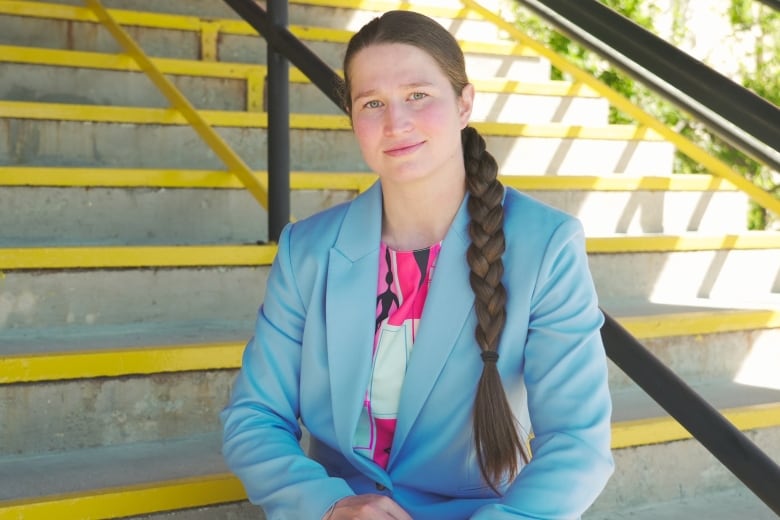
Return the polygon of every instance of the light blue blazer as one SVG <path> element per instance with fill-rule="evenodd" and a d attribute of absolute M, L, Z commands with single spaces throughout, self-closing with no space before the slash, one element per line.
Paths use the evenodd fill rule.
<path fill-rule="evenodd" d="M 353 440 L 371 372 L 381 233 L 382 196 L 379 182 L 352 201 L 286 227 L 282 233 L 253 338 L 247 346 L 229 404 L 220 416 L 224 426 L 223 452 L 230 469 L 241 479 L 251 501 L 262 506 L 269 520 L 319 520 L 334 502 L 350 494 L 383 493 L 397 501 L 415 520 L 570 519 L 579 517 L 599 495 L 613 470 L 610 442 L 611 403 L 608 391 L 605 355 L 599 332 L 602 320 L 585 253 L 583 230 L 578 220 L 508 188 L 505 197 L 505 232 L 507 239 L 504 282 L 508 292 L 507 323 L 500 342 L 498 368 L 515 414 L 526 434 L 532 429 L 532 460 L 512 483 L 503 483 L 499 497 L 482 483 L 473 445 L 472 413 L 475 390 L 483 365 L 474 336 L 476 321 L 466 259 L 469 218 L 464 201 L 444 239 L 402 388 L 397 427 L 386 471 L 353 451 Z M 302 422 L 312 437 L 308 457 L 299 445 Z"/>

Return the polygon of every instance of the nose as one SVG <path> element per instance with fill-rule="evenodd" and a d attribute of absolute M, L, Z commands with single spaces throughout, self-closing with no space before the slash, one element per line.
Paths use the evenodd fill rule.
<path fill-rule="evenodd" d="M 406 107 L 404 103 L 400 102 L 401 103 L 387 103 L 384 113 L 384 133 L 390 136 L 400 134 L 409 130 L 412 125 L 408 107 Z"/>

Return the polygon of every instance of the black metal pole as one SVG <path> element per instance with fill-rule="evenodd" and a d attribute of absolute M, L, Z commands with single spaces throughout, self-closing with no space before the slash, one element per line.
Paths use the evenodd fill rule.
<path fill-rule="evenodd" d="M 267 134 L 268 162 L 268 221 L 269 241 L 277 242 L 283 228 L 290 221 L 290 135 L 289 112 L 289 65 L 285 56 L 274 49 L 271 44 L 267 44 L 268 129 Z M 288 12 L 287 0 L 269 0 L 267 4 L 270 23 L 278 27 L 286 28 L 288 20 Z"/>
<path fill-rule="evenodd" d="M 601 332 L 608 357 L 687 430 L 726 467 L 776 513 L 780 515 L 780 466 L 759 449 L 753 442 L 644 347 L 612 317 L 605 313 L 606 320 Z"/>

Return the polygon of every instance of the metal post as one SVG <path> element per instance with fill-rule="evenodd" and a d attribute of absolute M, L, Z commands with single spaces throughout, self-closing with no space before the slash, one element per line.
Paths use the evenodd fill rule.
<path fill-rule="evenodd" d="M 268 219 L 269 241 L 277 242 L 283 228 L 290 221 L 290 136 L 289 113 L 289 63 L 282 53 L 275 52 L 269 43 L 267 49 L 268 77 L 267 81 L 268 119 Z M 268 0 L 267 5 L 269 18 L 272 24 L 285 29 L 288 22 L 288 0 Z"/>

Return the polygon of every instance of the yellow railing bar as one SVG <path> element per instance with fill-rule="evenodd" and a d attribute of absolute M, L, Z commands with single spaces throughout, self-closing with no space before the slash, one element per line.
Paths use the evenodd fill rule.
<path fill-rule="evenodd" d="M 571 75 L 575 81 L 585 83 L 605 98 L 614 106 L 643 125 L 651 128 L 677 147 L 684 154 L 703 165 L 711 173 L 729 181 L 761 206 L 780 216 L 780 201 L 771 194 L 761 189 L 705 150 L 672 129 L 645 111 L 611 88 L 539 42 L 532 39 L 512 24 L 474 0 L 460 0 L 464 6 L 473 10 L 508 33 L 512 39 L 521 43 L 547 59 L 557 68 Z"/>
<path fill-rule="evenodd" d="M 111 33 L 122 46 L 127 53 L 134 58 L 140 67 L 200 136 L 223 162 L 229 171 L 237 176 L 252 195 L 266 209 L 268 205 L 267 192 L 240 157 L 236 154 L 217 132 L 212 129 L 191 104 L 157 68 L 133 39 L 115 21 L 98 0 L 85 0 L 86 4 L 94 12 L 98 19 Z"/>

